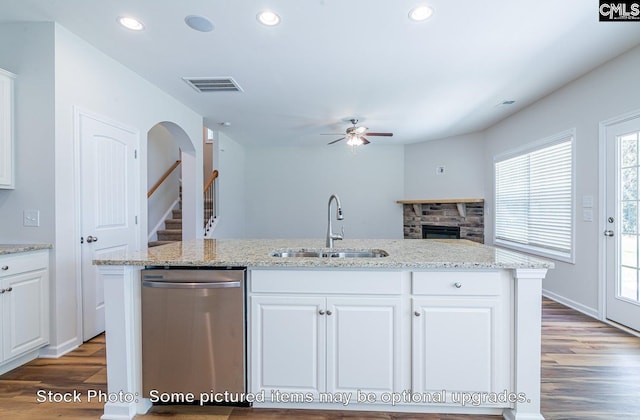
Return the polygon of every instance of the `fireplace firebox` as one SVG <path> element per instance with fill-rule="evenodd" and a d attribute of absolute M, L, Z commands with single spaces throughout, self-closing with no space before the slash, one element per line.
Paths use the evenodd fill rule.
<path fill-rule="evenodd" d="M 422 239 L 460 239 L 460 227 L 456 226 L 425 225 L 422 225 Z"/>

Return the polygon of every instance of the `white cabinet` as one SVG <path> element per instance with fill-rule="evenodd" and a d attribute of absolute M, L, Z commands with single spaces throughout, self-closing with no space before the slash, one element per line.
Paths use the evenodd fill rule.
<path fill-rule="evenodd" d="M 462 393 L 501 393 L 509 390 L 510 324 L 508 315 L 509 278 L 500 272 L 478 272 L 471 276 L 458 272 L 413 272 L 412 286 L 413 290 L 412 304 L 413 322 L 412 390 L 419 393 L 445 391 L 449 403 L 461 404 Z M 509 406 L 509 401 L 496 403 L 490 401 L 476 405 Z"/>
<path fill-rule="evenodd" d="M 13 93 L 13 81 L 15 77 L 12 73 L 0 69 L 0 189 L 14 189 L 14 135 L 13 122 L 14 118 Z"/>
<path fill-rule="evenodd" d="M 37 350 L 47 344 L 49 340 L 48 250 L 29 252 L 0 256 L 0 311 L 2 315 L 2 321 L 0 327 L 0 373 L 5 372 L 37 356 Z"/>
<path fill-rule="evenodd" d="M 264 391 L 271 395 L 276 392 L 309 396 L 315 401 L 323 401 L 327 393 L 349 393 L 355 396 L 358 390 L 379 395 L 384 392 L 397 392 L 400 385 L 400 297 L 393 295 L 397 287 L 362 290 L 362 283 L 370 275 L 373 284 L 381 280 L 380 273 L 371 274 L 364 272 L 253 271 L 251 280 L 253 292 L 250 297 L 250 350 L 251 360 L 250 391 L 256 393 Z M 340 295 L 327 295 L 327 289 L 333 286 L 339 289 Z M 387 277 L 397 277 L 399 273 L 385 273 Z M 286 294 L 293 289 L 299 293 Z M 365 298 L 359 294 L 369 294 Z M 318 279 L 316 286 L 311 284 Z"/>

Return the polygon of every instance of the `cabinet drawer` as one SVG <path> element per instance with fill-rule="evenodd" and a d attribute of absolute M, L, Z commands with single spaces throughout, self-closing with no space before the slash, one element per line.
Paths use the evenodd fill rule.
<path fill-rule="evenodd" d="M 250 292 L 257 293 L 297 293 L 346 294 L 393 295 L 402 293 L 402 272 L 369 271 L 297 270 L 250 270 Z"/>
<path fill-rule="evenodd" d="M 437 295 L 477 295 L 481 296 L 490 295 L 500 295 L 502 292 L 502 286 L 503 278 L 499 272 L 487 272 L 469 271 L 465 272 L 433 271 L 427 272 L 412 272 L 412 294 Z"/>
<path fill-rule="evenodd" d="M 48 266 L 48 251 L 44 250 L 36 251 L 0 256 L 0 278 L 25 272 L 41 269 L 46 269 Z"/>

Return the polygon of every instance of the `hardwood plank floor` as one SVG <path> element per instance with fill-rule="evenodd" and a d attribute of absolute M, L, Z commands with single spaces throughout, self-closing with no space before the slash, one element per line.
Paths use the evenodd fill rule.
<path fill-rule="evenodd" d="M 546 419 L 581 420 L 640 419 L 640 339 L 544 298 L 543 304 L 542 369 L 542 412 Z M 102 413 L 103 405 L 98 396 L 87 402 L 88 392 L 106 392 L 106 376 L 104 336 L 99 336 L 60 359 L 38 359 L 0 377 L 0 419 L 33 420 L 57 418 L 70 419 L 98 419 Z M 138 419 L 166 418 L 196 420 L 274 420 L 278 419 L 317 420 L 498 420 L 499 416 L 426 415 L 415 414 L 336 411 L 261 409 L 217 407 L 178 406 L 154 406 L 151 411 Z M 77 390 L 81 395 L 81 402 L 58 403 L 37 401 L 42 390 L 62 393 Z"/>

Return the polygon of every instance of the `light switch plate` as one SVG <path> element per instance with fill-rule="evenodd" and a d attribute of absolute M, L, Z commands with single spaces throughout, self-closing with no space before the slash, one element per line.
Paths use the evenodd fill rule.
<path fill-rule="evenodd" d="M 593 209 L 589 208 L 583 208 L 583 221 L 588 222 L 593 222 Z"/>
<path fill-rule="evenodd" d="M 40 226 L 39 221 L 39 211 L 37 210 L 24 210 L 23 213 L 23 225 L 26 227 L 38 227 Z"/>

